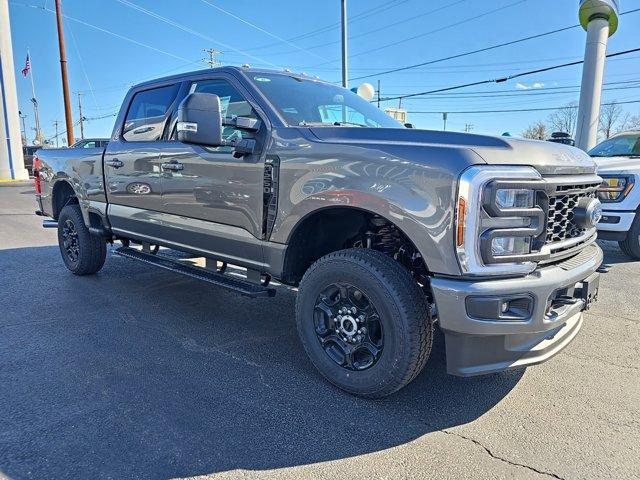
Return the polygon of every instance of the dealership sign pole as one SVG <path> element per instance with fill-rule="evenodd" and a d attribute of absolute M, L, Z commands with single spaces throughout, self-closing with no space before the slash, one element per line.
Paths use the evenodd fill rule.
<path fill-rule="evenodd" d="M 581 0 L 579 10 L 580 23 L 587 32 L 587 37 L 584 60 L 576 135 L 576 146 L 587 152 L 596 145 L 597 139 L 602 87 L 608 37 L 614 34 L 618 26 L 618 18 L 619 4 L 618 0 Z"/>

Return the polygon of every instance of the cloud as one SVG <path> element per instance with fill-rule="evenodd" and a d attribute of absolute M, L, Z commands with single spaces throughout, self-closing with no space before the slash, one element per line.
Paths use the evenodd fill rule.
<path fill-rule="evenodd" d="M 536 89 L 543 88 L 545 84 L 542 82 L 535 82 L 531 84 L 516 83 L 515 88 L 517 89 L 523 90 Z"/>

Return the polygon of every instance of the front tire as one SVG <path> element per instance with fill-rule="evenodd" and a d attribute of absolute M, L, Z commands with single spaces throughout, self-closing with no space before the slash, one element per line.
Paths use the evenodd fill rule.
<path fill-rule="evenodd" d="M 405 268 L 390 257 L 378 251 L 357 248 L 331 253 L 316 261 L 306 272 L 300 284 L 296 305 L 296 319 L 299 336 L 306 352 L 315 366 L 331 383 L 352 394 L 374 398 L 384 397 L 402 388 L 414 379 L 423 368 L 430 354 L 433 336 L 433 324 L 425 294 Z"/>
<path fill-rule="evenodd" d="M 58 218 L 58 239 L 61 255 L 67 268 L 76 275 L 87 275 L 97 273 L 104 264 L 106 257 L 106 243 L 105 239 L 91 234 L 85 224 L 79 205 L 73 204 L 64 207 Z"/>
<path fill-rule="evenodd" d="M 633 222 L 630 229 L 627 233 L 625 240 L 619 242 L 619 245 L 623 253 L 637 260 L 640 260 L 640 210 L 637 211 Z"/>

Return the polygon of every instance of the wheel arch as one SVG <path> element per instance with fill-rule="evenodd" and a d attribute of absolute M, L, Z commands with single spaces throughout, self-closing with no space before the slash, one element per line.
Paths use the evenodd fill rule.
<path fill-rule="evenodd" d="M 291 230 L 287 240 L 287 246 L 284 256 L 282 278 L 286 283 L 297 285 L 308 267 L 315 261 L 323 256 L 336 251 L 352 247 L 360 241 L 362 236 L 369 231 L 374 232 L 383 227 L 389 227 L 397 232 L 393 241 L 405 242 L 416 253 L 420 256 L 420 262 L 425 272 L 428 271 L 427 265 L 414 243 L 407 234 L 397 223 L 390 220 L 385 216 L 370 210 L 355 206 L 346 206 L 325 206 L 309 212 L 297 222 Z"/>
<path fill-rule="evenodd" d="M 52 215 L 56 221 L 59 217 L 60 213 L 64 207 L 69 204 L 77 204 L 79 203 L 77 194 L 71 183 L 65 179 L 59 179 L 54 185 L 52 189 Z"/>

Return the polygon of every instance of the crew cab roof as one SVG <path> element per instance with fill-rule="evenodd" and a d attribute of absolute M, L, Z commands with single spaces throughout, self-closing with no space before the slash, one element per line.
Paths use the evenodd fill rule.
<path fill-rule="evenodd" d="M 161 77 L 143 82 L 133 85 L 132 89 L 137 89 L 142 87 L 151 86 L 160 83 L 164 83 L 168 81 L 181 81 L 188 80 L 200 75 L 204 75 L 214 73 L 225 73 L 233 75 L 241 74 L 241 76 L 255 74 L 274 74 L 298 78 L 302 78 L 324 82 L 324 81 L 316 77 L 300 73 L 296 73 L 284 70 L 265 69 L 233 66 L 221 66 L 223 67 L 201 69 L 163 77 Z"/>

